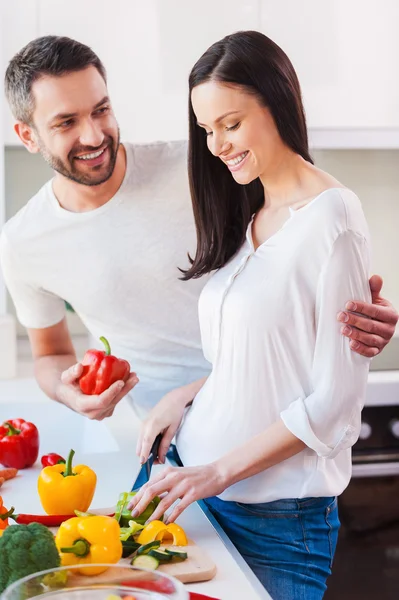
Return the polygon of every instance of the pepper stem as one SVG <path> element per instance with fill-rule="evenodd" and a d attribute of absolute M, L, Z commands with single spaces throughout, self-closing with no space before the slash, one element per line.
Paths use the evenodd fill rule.
<path fill-rule="evenodd" d="M 7 436 L 18 435 L 21 433 L 21 430 L 20 430 L 16 428 L 9 422 L 5 422 L 4 424 L 4 428 L 5 427 L 8 429 Z"/>
<path fill-rule="evenodd" d="M 104 338 L 103 336 L 99 338 L 100 340 L 103 344 L 105 348 L 105 352 L 108 357 L 111 353 L 111 350 L 110 345 L 108 341 L 105 337 Z"/>
<path fill-rule="evenodd" d="M 1 520 L 5 520 L 9 518 L 16 520 L 16 519 L 18 515 L 14 515 L 15 509 L 14 507 L 11 507 L 7 512 L 0 514 L 0 518 Z"/>
<path fill-rule="evenodd" d="M 75 451 L 72 449 L 71 449 L 68 456 L 66 464 L 66 468 L 63 474 L 64 477 L 73 476 L 74 474 L 72 470 L 72 462 Z"/>
<path fill-rule="evenodd" d="M 72 553 L 76 555 L 74 556 L 81 557 L 85 557 L 89 554 L 90 550 L 90 544 L 87 540 L 83 538 L 79 538 L 73 542 L 73 545 L 69 547 L 63 547 L 59 550 L 64 553 Z"/>

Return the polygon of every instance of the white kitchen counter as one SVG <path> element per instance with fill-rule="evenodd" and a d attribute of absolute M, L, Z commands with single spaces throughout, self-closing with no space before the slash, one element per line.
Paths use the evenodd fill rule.
<path fill-rule="evenodd" d="M 117 407 L 112 417 L 101 422 L 91 421 L 48 399 L 41 391 L 33 379 L 0 380 L 0 421 L 18 417 L 33 421 L 39 429 L 41 439 L 40 456 L 53 451 L 66 456 L 72 447 L 75 451 L 75 464 L 85 463 L 96 471 L 98 479 L 96 492 L 91 507 L 98 508 L 114 506 L 121 491 L 129 491 L 139 467 L 139 461 L 135 451 L 139 421 L 129 404 L 123 400 Z M 187 585 L 188 590 L 211 595 L 221 600 L 272 600 L 221 530 L 213 526 L 198 504 L 193 504 L 180 516 L 179 521 L 189 536 L 212 558 L 217 566 L 216 578 L 208 582 Z M 5 483 L 0 490 L 6 507 L 14 506 L 17 512 L 24 513 L 43 514 L 36 486 L 37 479 L 41 466 L 39 460 L 34 467 L 21 471 L 18 477 Z"/>

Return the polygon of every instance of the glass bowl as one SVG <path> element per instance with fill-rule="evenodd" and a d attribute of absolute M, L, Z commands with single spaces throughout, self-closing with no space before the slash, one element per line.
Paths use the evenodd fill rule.
<path fill-rule="evenodd" d="M 128 600 L 188 600 L 189 596 L 182 583 L 172 577 L 160 572 L 122 565 L 94 565 L 97 566 L 106 566 L 107 570 L 99 575 L 92 576 L 84 575 L 84 565 L 63 567 L 39 572 L 20 579 L 7 587 L 1 596 L 1 600 L 27 600 L 39 596 L 44 599 L 59 600 Z"/>

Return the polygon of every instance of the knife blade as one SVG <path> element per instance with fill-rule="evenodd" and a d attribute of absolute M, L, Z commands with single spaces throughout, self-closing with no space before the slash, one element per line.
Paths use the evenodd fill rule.
<path fill-rule="evenodd" d="M 150 453 L 146 462 L 141 465 L 137 476 L 133 483 L 131 490 L 132 492 L 136 492 L 145 484 L 149 481 L 152 467 L 154 462 L 158 457 L 159 446 L 162 439 L 162 434 L 158 434 L 153 443 Z"/>

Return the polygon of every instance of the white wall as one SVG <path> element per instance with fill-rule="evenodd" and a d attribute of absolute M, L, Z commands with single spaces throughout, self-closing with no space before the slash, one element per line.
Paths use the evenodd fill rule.
<path fill-rule="evenodd" d="M 89 45 L 98 53 L 108 71 L 109 88 L 123 136 L 133 141 L 149 141 L 160 136 L 169 139 L 181 139 L 187 132 L 187 80 L 191 67 L 209 45 L 226 35 L 238 30 L 257 29 L 274 39 L 289 56 L 297 70 L 302 89 L 309 127 L 318 131 L 314 139 L 331 146 L 330 131 L 334 127 L 334 142 L 344 147 L 363 147 L 364 133 L 378 147 L 399 147 L 399 80 L 397 76 L 399 51 L 399 1 L 394 0 L 199 0 L 71 0 L 3 0 L 5 11 L 0 27 L 4 34 L 4 61 L 0 65 L 0 73 L 14 54 L 31 39 L 46 34 L 66 35 Z M 10 145 L 18 142 L 13 132 L 11 114 L 6 110 L 5 138 Z"/>
<path fill-rule="evenodd" d="M 317 165 L 337 177 L 342 183 L 355 191 L 361 199 L 371 231 L 373 246 L 373 259 L 372 270 L 384 277 L 384 294 L 399 309 L 399 150 L 380 151 L 364 150 L 360 151 L 350 150 L 317 150 L 312 153 Z M 37 190 L 51 175 L 51 171 L 40 156 L 29 154 L 24 148 L 10 147 L 6 149 L 6 178 L 7 218 L 11 217 Z M 72 316 L 71 325 L 73 333 L 79 333 L 84 331 L 83 327 L 76 318 Z M 9 300 L 9 311 L 13 310 Z M 19 327 L 19 333 L 23 334 L 23 329 Z"/>
<path fill-rule="evenodd" d="M 370 229 L 373 247 L 372 271 L 382 276 L 384 280 L 383 294 L 392 301 L 399 310 L 399 150 L 391 151 L 378 150 L 356 151 L 332 150 L 324 151 L 318 150 L 313 153 L 319 167 L 331 173 L 345 185 L 355 191 L 361 199 Z"/>
<path fill-rule="evenodd" d="M 131 142 L 157 138 L 166 139 L 186 136 L 187 92 L 187 74 L 193 63 L 208 45 L 220 37 L 237 29 L 256 28 L 271 36 L 286 50 L 298 71 L 303 89 L 310 127 L 324 127 L 321 146 L 345 135 L 344 147 L 355 139 L 365 141 L 360 131 L 369 135 L 367 144 L 374 144 L 377 137 L 366 128 L 379 127 L 384 146 L 390 133 L 390 147 L 399 148 L 399 38 L 397 33 L 399 0 L 281 0 L 202 0 L 198 3 L 183 0 L 70 0 L 5 0 L 0 3 L 0 30 L 5 36 L 0 42 L 7 60 L 34 36 L 51 33 L 69 35 L 93 46 L 109 69 L 109 87 L 120 123 Z M 399 308 L 399 236 L 399 149 L 393 150 L 319 150 L 314 153 L 318 165 L 333 174 L 360 195 L 370 226 L 374 247 L 373 270 L 385 277 L 384 293 Z M 29 155 L 22 147 L 6 148 L 6 217 L 11 217 L 52 173 L 40 158 Z M 13 145 L 16 140 L 10 115 L 6 113 L 6 141 Z M 2 221 L 1 142 L 0 137 L 0 229 Z M 4 297 L 0 275 L 0 316 L 4 311 Z M 72 331 L 81 332 L 82 326 L 72 318 Z M 0 67 L 4 70 L 6 62 L 0 57 Z"/>

